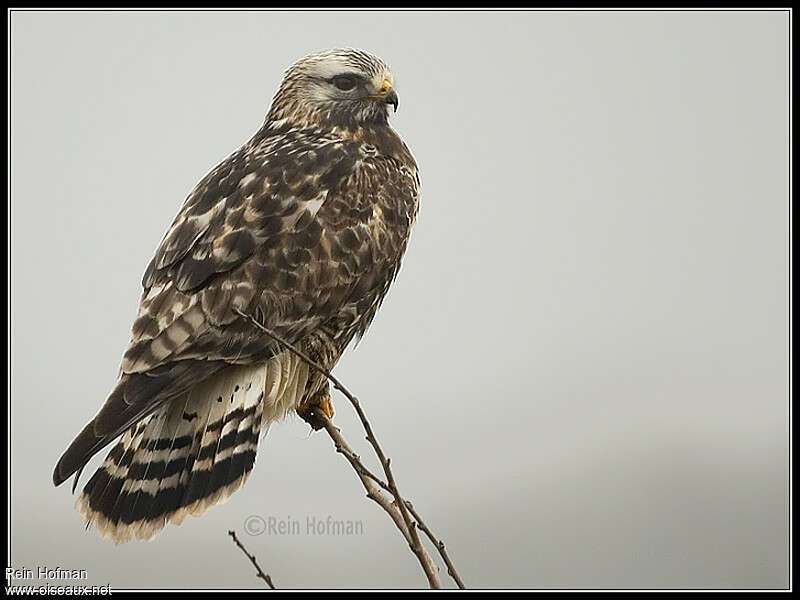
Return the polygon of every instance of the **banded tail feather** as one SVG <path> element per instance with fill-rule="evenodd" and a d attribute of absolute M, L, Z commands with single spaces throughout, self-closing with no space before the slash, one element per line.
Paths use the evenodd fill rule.
<path fill-rule="evenodd" d="M 76 502 L 76 507 L 89 526 L 94 523 L 100 535 L 119 543 L 135 538 L 151 540 L 170 522 L 180 525 L 187 515 L 200 516 L 212 506 L 223 503 L 246 482 L 254 466 L 259 440 L 273 422 L 281 419 L 298 406 L 309 391 L 309 369 L 292 354 L 284 352 L 256 366 L 230 366 L 166 403 L 154 412 L 130 427 L 111 450 L 103 463 L 86 484 Z"/>

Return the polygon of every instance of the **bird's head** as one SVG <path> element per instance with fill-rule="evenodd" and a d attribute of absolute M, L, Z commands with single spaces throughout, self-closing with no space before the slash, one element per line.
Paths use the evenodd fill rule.
<path fill-rule="evenodd" d="M 335 49 L 315 53 L 300 60 L 289 68 L 274 99 L 267 118 L 267 122 L 288 121 L 299 125 L 333 127 L 357 127 L 362 125 L 387 122 L 390 105 L 397 109 L 398 97 L 394 89 L 394 78 L 388 66 L 380 59 L 364 51 L 352 49 Z"/>

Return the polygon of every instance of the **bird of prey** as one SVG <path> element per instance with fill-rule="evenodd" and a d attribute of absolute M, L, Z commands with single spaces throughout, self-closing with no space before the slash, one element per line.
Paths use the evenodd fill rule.
<path fill-rule="evenodd" d="M 317 409 L 333 416 L 328 380 L 260 329 L 250 318 L 298 348 L 330 371 L 350 342 L 363 336 L 398 272 L 418 210 L 419 178 L 417 166 L 407 146 L 388 123 L 389 107 L 398 108 L 392 72 L 381 59 L 358 49 L 334 49 L 306 56 L 288 69 L 262 126 L 251 139 L 204 177 L 189 195 L 143 275 L 143 292 L 117 384 L 98 413 L 74 439 L 54 468 L 53 481 L 57 486 L 75 473 L 75 483 L 91 457 L 119 438 L 75 502 L 84 519 L 116 542 L 154 537 L 169 522 L 180 524 L 188 514 L 198 516 L 243 486 L 253 467 L 259 440 L 272 423 L 293 411 L 303 416 Z"/>

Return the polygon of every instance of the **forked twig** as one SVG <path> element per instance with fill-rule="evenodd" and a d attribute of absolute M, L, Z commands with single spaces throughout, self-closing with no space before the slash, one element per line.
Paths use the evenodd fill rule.
<path fill-rule="evenodd" d="M 367 491 L 367 496 L 378 504 L 387 512 L 398 527 L 423 568 L 431 588 L 441 588 L 437 567 L 424 548 L 417 532 L 418 525 L 434 545 L 448 568 L 448 572 L 460 589 L 464 589 L 464 585 L 445 550 L 444 542 L 439 541 L 416 512 L 411 503 L 403 499 L 398 489 L 391 467 L 390 459 L 385 455 L 357 398 L 327 369 L 323 367 L 289 342 L 265 327 L 250 315 L 234 307 L 235 312 L 247 319 L 268 336 L 326 377 L 352 404 L 366 432 L 366 438 L 371 444 L 379 459 L 386 478 L 386 482 L 369 471 L 343 438 L 340 431 L 321 410 L 312 410 L 312 416 L 320 427 L 324 427 L 334 443 L 337 451 L 345 456 L 358 475 Z M 384 494 L 382 490 L 392 495 L 393 501 Z M 411 513 L 416 520 L 412 520 Z"/>
<path fill-rule="evenodd" d="M 460 589 L 466 589 L 461 579 L 447 553 L 445 545 L 443 541 L 436 538 L 436 537 L 415 509 L 410 501 L 405 501 L 408 509 L 416 520 L 418 526 L 426 535 L 436 548 L 448 569 L 448 573 L 452 578 Z"/>

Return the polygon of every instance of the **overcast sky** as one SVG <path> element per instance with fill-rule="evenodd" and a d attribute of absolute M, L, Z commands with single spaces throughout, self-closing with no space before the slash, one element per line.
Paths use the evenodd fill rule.
<path fill-rule="evenodd" d="M 365 498 L 357 478 L 326 437 L 295 418 L 270 430 L 246 488 L 202 517 L 169 527 L 154 542 L 116 546 L 83 528 L 68 486 L 52 488 L 51 469 L 69 441 L 95 413 L 114 384 L 138 303 L 141 275 L 168 225 L 194 183 L 259 129 L 286 67 L 310 51 L 348 45 L 375 52 L 393 68 L 401 106 L 392 121 L 420 164 L 423 187 L 419 219 L 400 275 L 364 341 L 344 356 L 335 373 L 361 398 L 406 494 L 443 539 L 469 587 L 785 587 L 788 583 L 787 264 L 787 13 L 777 12 L 505 12 L 350 12 L 62 13 L 14 11 L 11 16 L 12 126 L 12 566 L 87 569 L 87 583 L 121 588 L 258 587 L 252 567 L 225 535 L 234 528 L 279 587 L 419 587 L 426 581 L 403 540 L 383 512 Z M 300 534 L 249 536 L 243 526 L 250 516 L 302 523 Z M 351 407 L 337 396 L 335 421 L 363 457 L 370 455 Z M 305 528 L 309 518 L 361 522 L 361 535 L 312 535 Z"/>

